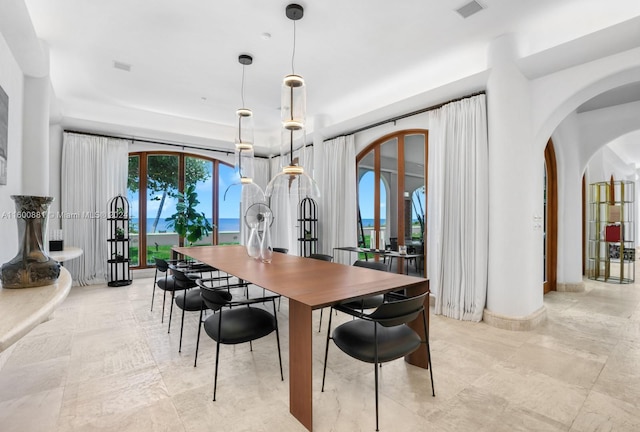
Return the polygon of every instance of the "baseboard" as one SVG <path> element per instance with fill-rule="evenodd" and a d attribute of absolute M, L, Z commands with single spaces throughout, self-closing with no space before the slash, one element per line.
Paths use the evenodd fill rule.
<path fill-rule="evenodd" d="M 546 320 L 547 316 L 546 309 L 543 305 L 540 309 L 526 316 L 520 317 L 514 317 L 502 315 L 491 311 L 485 308 L 483 316 L 483 320 L 486 324 L 497 328 L 514 331 L 529 331 L 534 329 Z"/>
<path fill-rule="evenodd" d="M 581 282 L 575 283 L 557 283 L 556 286 L 556 290 L 559 292 L 584 292 L 585 290 L 585 284 L 582 280 Z"/>

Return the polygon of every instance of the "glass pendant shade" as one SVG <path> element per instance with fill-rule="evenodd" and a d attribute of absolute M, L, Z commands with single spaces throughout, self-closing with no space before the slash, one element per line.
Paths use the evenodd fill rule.
<path fill-rule="evenodd" d="M 306 152 L 306 131 L 303 127 L 302 129 L 292 130 L 282 129 L 281 133 L 280 156 L 280 166 L 281 170 L 291 173 L 296 173 L 293 171 L 303 172 L 306 161 L 307 163 Z"/>
<path fill-rule="evenodd" d="M 317 184 L 304 168 L 307 161 L 306 154 L 308 150 L 305 144 L 305 128 L 295 130 L 282 129 L 282 133 L 280 162 L 281 170 L 269 183 L 265 191 L 265 196 L 270 197 L 277 195 L 288 195 L 297 197 L 301 199 L 305 197 L 319 198 L 320 194 Z"/>
<path fill-rule="evenodd" d="M 254 204 L 259 203 L 266 203 L 265 195 L 261 187 L 254 183 L 247 183 L 242 186 L 241 197 L 241 201 L 243 204 L 243 208 L 247 208 Z"/>
<path fill-rule="evenodd" d="M 281 117 L 283 128 L 289 130 L 296 130 L 304 128 L 306 116 L 306 91 L 304 79 L 298 75 L 292 74 L 284 77 L 282 86 L 281 105 Z"/>
<path fill-rule="evenodd" d="M 237 134 L 235 140 L 236 147 L 252 147 L 254 141 L 253 132 L 254 124 L 252 112 L 250 109 L 245 108 L 241 108 L 236 111 L 238 119 L 238 125 Z"/>
<path fill-rule="evenodd" d="M 299 200 L 307 197 L 316 199 L 320 197 L 320 192 L 318 186 L 311 176 L 304 172 L 297 174 L 289 174 L 286 172 L 282 171 L 275 176 L 269 183 L 264 194 L 268 197 L 281 196 L 286 196 L 295 197 Z"/>
<path fill-rule="evenodd" d="M 253 147 L 242 149 L 238 149 L 236 146 L 235 157 L 235 166 L 241 182 L 242 184 L 251 183 L 254 177 L 254 152 Z"/>
<path fill-rule="evenodd" d="M 253 137 L 253 116 L 251 110 L 245 108 L 237 109 L 238 123 L 238 128 L 235 143 L 235 167 L 242 184 L 251 183 L 254 175 L 254 160 Z"/>

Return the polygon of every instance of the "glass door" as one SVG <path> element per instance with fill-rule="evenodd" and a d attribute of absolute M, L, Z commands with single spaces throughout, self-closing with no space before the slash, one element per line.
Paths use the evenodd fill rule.
<path fill-rule="evenodd" d="M 386 246 L 395 251 L 401 246 L 407 246 L 408 252 L 419 256 L 401 260 L 394 260 L 395 270 L 404 273 L 424 275 L 424 265 L 426 230 L 426 162 L 427 130 L 407 130 L 385 136 L 372 143 L 357 156 L 358 170 L 358 200 L 360 216 L 359 235 L 360 246 L 369 246 L 370 231 L 375 231 L 379 238 L 383 238 Z M 377 245 L 381 247 L 379 239 Z"/>

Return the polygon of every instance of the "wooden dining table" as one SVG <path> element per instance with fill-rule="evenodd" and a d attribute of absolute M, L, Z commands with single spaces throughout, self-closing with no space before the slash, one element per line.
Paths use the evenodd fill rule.
<path fill-rule="evenodd" d="M 243 245 L 216 246 L 174 247 L 174 251 L 212 266 L 220 270 L 285 297 L 289 298 L 289 367 L 290 413 L 309 430 L 313 431 L 312 363 L 312 311 L 348 300 L 354 300 L 371 295 L 404 289 L 409 296 L 421 294 L 429 290 L 428 280 L 421 278 L 351 266 L 279 253 L 274 253 L 271 263 L 264 263 L 249 257 Z M 404 358 L 411 364 L 424 368 L 428 367 L 426 348 L 423 344 L 420 349 Z M 425 335 L 421 321 L 417 320 L 409 325 L 425 339 Z M 425 299 L 425 310 L 429 310 L 428 295 Z"/>

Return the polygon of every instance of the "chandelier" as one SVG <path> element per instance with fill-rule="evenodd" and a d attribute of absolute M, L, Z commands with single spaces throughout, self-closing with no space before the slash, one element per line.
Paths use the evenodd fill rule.
<path fill-rule="evenodd" d="M 281 170 L 268 184 L 265 193 L 267 197 L 286 194 L 300 198 L 307 197 L 319 197 L 320 193 L 317 184 L 305 171 L 304 167 L 306 151 L 306 136 L 305 132 L 306 110 L 306 89 L 303 77 L 295 73 L 294 63 L 295 55 L 296 31 L 295 23 L 303 17 L 304 13 L 303 6 L 296 4 L 289 4 L 286 8 L 286 17 L 293 21 L 293 48 L 291 64 L 292 68 L 292 73 L 284 77 L 282 85 L 281 100 L 281 111 L 282 133 L 280 149 L 280 156 Z"/>

